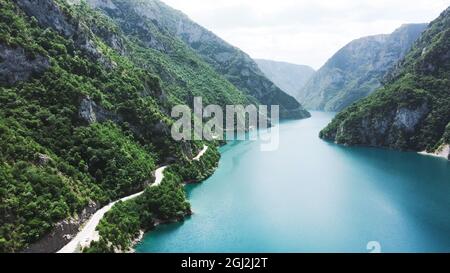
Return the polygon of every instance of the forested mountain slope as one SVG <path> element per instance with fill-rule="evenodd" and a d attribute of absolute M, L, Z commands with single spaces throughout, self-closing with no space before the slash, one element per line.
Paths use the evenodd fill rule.
<path fill-rule="evenodd" d="M 87 0 L 88 4 L 103 11 L 118 24 L 123 32 L 128 36 L 139 41 L 138 43 L 152 48 L 155 54 L 165 55 L 179 54 L 184 55 L 188 52 L 195 52 L 203 61 L 207 63 L 219 74 L 231 82 L 234 88 L 240 90 L 252 102 L 257 102 L 264 105 L 280 105 L 280 118 L 305 118 L 311 115 L 292 97 L 281 90 L 265 77 L 256 64 L 248 55 L 237 48 L 227 43 L 213 33 L 209 31 L 192 21 L 187 16 L 157 0 Z M 190 60 L 184 60 L 178 55 L 174 55 L 172 59 L 185 65 L 191 65 Z"/>
<path fill-rule="evenodd" d="M 407 24 L 402 26 L 391 34 L 387 35 L 376 35 L 358 39 L 351 42 L 340 50 L 313 76 L 299 93 L 297 97 L 308 109 L 312 109 L 330 111 L 340 111 L 358 100 L 367 96 L 377 89 L 382 86 L 384 76 L 394 67 L 397 62 L 403 58 L 426 27 L 426 24 Z"/>
<path fill-rule="evenodd" d="M 325 139 L 333 140 L 339 143 L 353 145 L 365 145 L 385 147 L 407 150 L 436 152 L 443 156 L 448 157 L 449 150 L 450 120 L 450 8 L 447 8 L 436 20 L 432 22 L 414 45 L 412 49 L 405 58 L 388 77 L 389 81 L 386 85 L 367 98 L 351 106 L 336 116 L 330 125 L 321 132 L 320 136 Z"/>
<path fill-rule="evenodd" d="M 169 116 L 171 106 L 180 103 L 191 104 L 193 96 L 202 96 L 205 102 L 222 105 L 240 103 L 244 104 L 258 101 L 237 88 L 176 37 L 160 34 L 159 39 L 164 42 L 164 48 L 154 49 L 153 40 L 145 31 L 134 34 L 126 34 L 122 25 L 92 8 L 84 2 L 59 0 L 0 0 L 0 237 L 0 252 L 35 251 L 52 252 L 63 246 L 77 231 L 79 226 L 99 207 L 119 198 L 142 190 L 153 181 L 153 171 L 160 165 L 171 161 L 182 169 L 203 145 L 197 142 L 174 142 L 169 131 L 173 121 Z M 189 207 L 179 182 L 154 189 L 159 196 L 174 196 L 174 198 L 146 198 L 154 206 L 163 207 L 164 211 L 158 213 L 158 218 L 185 215 Z M 205 157 L 206 162 L 192 166 L 188 172 L 174 174 L 181 179 L 199 179 L 215 167 L 218 161 L 214 143 L 209 143 L 213 156 Z M 148 222 L 156 216 L 148 212 L 143 220 Z M 148 40 L 138 38 L 143 32 Z M 176 190 L 176 195 L 166 192 Z"/>

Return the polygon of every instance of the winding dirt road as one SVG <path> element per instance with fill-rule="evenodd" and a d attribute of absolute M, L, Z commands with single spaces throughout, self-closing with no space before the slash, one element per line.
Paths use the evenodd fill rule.
<path fill-rule="evenodd" d="M 70 242 L 56 253 L 77 253 L 81 252 L 81 249 L 89 246 L 91 242 L 100 240 L 98 232 L 96 228 L 103 217 L 115 204 L 121 201 L 124 202 L 135 198 L 143 194 L 145 192 L 141 190 L 141 192 L 122 198 L 116 201 L 112 202 L 100 209 L 94 214 L 90 218 L 79 232 Z M 160 185 L 163 180 L 164 176 L 164 170 L 169 166 L 165 166 L 158 168 L 155 172 L 155 179 L 154 183 L 149 186 L 154 187 Z M 199 161 L 204 154 L 207 150 L 208 146 L 204 145 L 203 149 L 200 152 L 193 160 Z"/>

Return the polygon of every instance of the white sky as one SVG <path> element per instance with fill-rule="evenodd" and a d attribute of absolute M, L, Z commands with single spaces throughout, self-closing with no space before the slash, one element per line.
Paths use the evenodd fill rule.
<path fill-rule="evenodd" d="M 450 0 L 161 0 L 167 4 L 183 12 L 196 22 L 212 31 L 230 43 L 240 48 L 254 58 L 262 58 L 309 65 L 317 69 L 338 50 L 353 39 L 375 34 L 390 33 L 404 23 L 417 23 L 428 22 L 438 17 L 441 12 L 450 5 Z"/>

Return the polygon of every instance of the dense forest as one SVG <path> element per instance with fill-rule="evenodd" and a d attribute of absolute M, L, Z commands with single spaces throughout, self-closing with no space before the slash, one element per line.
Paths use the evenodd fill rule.
<path fill-rule="evenodd" d="M 158 224 L 182 220 L 192 213 L 181 184 L 202 181 L 211 175 L 217 166 L 218 160 L 220 156 L 217 149 L 211 148 L 197 161 L 190 161 L 180 162 L 172 165 L 164 171 L 164 177 L 160 186 L 147 188 L 144 194 L 134 199 L 116 204 L 105 216 L 100 223 L 98 228 L 100 237 L 99 241 L 91 243 L 90 247 L 84 249 L 83 251 L 87 253 L 112 252 L 128 252 L 141 231 L 147 231 L 152 229 Z"/>
<path fill-rule="evenodd" d="M 154 227 L 157 222 L 182 220 L 185 216 L 191 213 L 190 206 L 186 199 L 185 192 L 181 185 L 182 181 L 180 176 L 166 171 L 164 180 L 160 186 L 147 188 L 143 195 L 129 201 L 124 202 L 120 202 L 114 206 L 112 210 L 108 212 L 102 220 L 97 228 L 100 236 L 100 241 L 92 242 L 90 247 L 84 249 L 83 252 L 92 253 L 106 252 L 127 251 L 132 245 L 133 240 L 136 238 L 141 230 L 148 230 Z"/>
<path fill-rule="evenodd" d="M 142 197 L 128 204 L 119 204 L 101 224 L 100 231 L 121 229 L 120 223 L 113 227 L 115 216 L 126 212 L 136 225 L 130 225 L 131 229 L 149 229 L 151 221 L 179 219 L 190 211 L 180 183 L 201 180 L 211 174 L 217 164 L 219 156 L 215 148 L 216 143 L 209 143 L 211 150 L 200 163 L 189 161 L 204 145 L 200 142 L 176 142 L 170 136 L 170 127 L 174 121 L 169 117 L 171 106 L 180 103 L 191 105 L 194 96 L 201 96 L 205 102 L 218 105 L 260 103 L 258 99 L 243 91 L 208 63 L 192 48 L 161 25 L 149 20 L 142 24 L 133 19 L 131 12 L 126 14 L 129 24 L 123 24 L 90 6 L 94 1 L 43 0 L 39 1 L 13 0 L 0 0 L 0 193 L 0 252 L 14 252 L 25 251 L 42 240 L 57 227 L 80 219 L 87 207 L 99 207 L 125 196 L 144 190 L 154 179 L 152 173 L 157 167 L 170 162 L 172 166 L 161 186 L 149 188 Z M 74 233 L 69 232 L 56 238 L 58 247 L 62 247 Z M 53 248 L 41 251 L 57 251 L 53 243 Z M 125 245 L 114 241 L 114 246 Z"/>
<path fill-rule="evenodd" d="M 28 17 L 13 1 L 1 1 L 0 42 L 2 46 L 2 60 L 10 70 L 3 75 L 0 97 L 1 135 L 2 178 L 1 209 L 0 251 L 17 251 L 23 249 L 49 231 L 56 222 L 76 214 L 90 202 L 105 203 L 144 187 L 145 181 L 149 180 L 157 162 L 168 154 L 181 154 L 180 148 L 163 131 L 155 132 L 154 126 L 164 120 L 169 125 L 171 120 L 161 111 L 152 94 L 160 91 L 159 79 L 134 65 L 128 60 L 120 56 L 98 40 L 97 56 L 90 56 L 86 51 L 77 47 L 78 42 L 67 38 L 49 28 L 42 28 L 36 19 Z M 91 123 L 80 116 L 79 109 L 82 101 L 87 101 L 102 107 L 102 111 L 110 116 L 109 120 L 102 123 Z M 62 5 L 61 12 L 70 21 L 77 17 L 77 10 L 65 9 Z M 81 29 L 79 35 L 86 35 L 84 42 L 96 39 Z M 24 62 L 22 73 L 18 73 L 12 65 Z M 104 63 L 114 64 L 113 70 Z M 156 144 L 167 149 L 155 149 Z M 148 92 L 148 96 L 142 96 L 141 92 Z"/>
<path fill-rule="evenodd" d="M 450 7 L 432 22 L 414 45 L 413 48 L 391 73 L 388 77 L 388 83 L 369 97 L 351 106 L 337 115 L 330 125 L 321 132 L 320 136 L 325 139 L 333 140 L 339 143 L 354 145 L 366 145 L 387 147 L 396 149 L 434 152 L 449 144 L 450 111 Z"/>
<path fill-rule="evenodd" d="M 159 224 L 182 220 L 192 212 L 183 187 L 185 183 L 201 182 L 213 174 L 219 163 L 218 141 L 175 141 L 171 136 L 171 127 L 174 121 L 170 116 L 171 108 L 178 104 L 193 105 L 194 97 L 202 97 L 204 103 L 222 106 L 236 104 L 279 105 L 282 119 L 299 119 L 311 116 L 301 104 L 266 78 L 253 60 L 246 54 L 197 24 L 181 13 L 156 0 L 0 0 L 0 252 L 25 252 L 30 251 L 55 252 L 67 243 L 95 210 L 120 198 L 143 191 L 142 195 L 129 201 L 117 203 L 105 216 L 98 227 L 100 240 L 83 251 L 88 252 L 106 252 L 127 251 L 141 231 L 150 230 Z M 405 58 L 388 76 L 386 85 L 367 98 L 350 106 L 336 117 L 320 134 L 322 138 L 346 144 L 379 146 L 402 149 L 433 152 L 450 143 L 450 11 L 448 8 L 439 18 L 430 24 Z M 155 169 L 168 164 L 162 183 L 153 187 Z M 192 160 L 205 144 L 209 147 L 199 160 Z"/>

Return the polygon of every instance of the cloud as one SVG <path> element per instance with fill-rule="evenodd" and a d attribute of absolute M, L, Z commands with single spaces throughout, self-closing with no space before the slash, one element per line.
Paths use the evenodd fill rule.
<path fill-rule="evenodd" d="M 353 39 L 375 34 L 390 33 L 404 23 L 418 23 L 429 22 L 438 16 L 446 7 L 450 6 L 450 0 L 422 0 L 418 1 L 404 0 L 257 0 L 162 0 L 169 5 L 184 12 L 195 21 L 209 29 L 227 41 L 245 51 L 253 57 L 280 60 L 290 62 L 310 65 L 317 69 L 338 50 Z"/>

